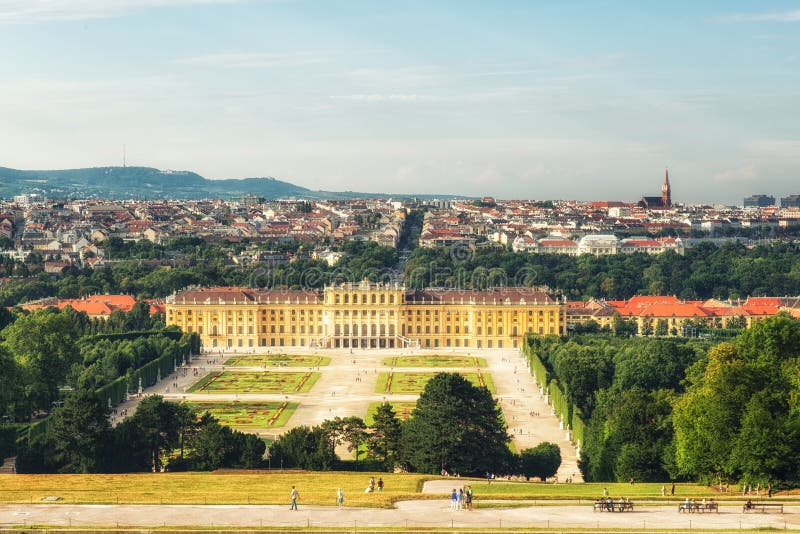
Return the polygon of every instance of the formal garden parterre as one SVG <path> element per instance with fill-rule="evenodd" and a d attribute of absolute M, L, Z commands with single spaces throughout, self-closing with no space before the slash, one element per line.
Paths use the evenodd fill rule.
<path fill-rule="evenodd" d="M 397 372 L 391 371 L 379 373 L 375 393 L 396 394 L 418 394 L 423 391 L 428 381 L 434 377 L 438 373 L 430 372 Z M 490 374 L 484 373 L 480 370 L 473 372 L 459 372 L 459 374 L 476 386 L 481 387 L 486 387 L 490 392 L 495 393 L 495 388 Z"/>
<path fill-rule="evenodd" d="M 272 394 L 305 393 L 309 391 L 321 374 L 316 372 L 269 371 L 257 372 L 241 372 L 223 371 L 209 374 L 191 387 L 187 392 L 194 393 L 209 393 L 228 394 L 232 393 L 253 394 Z"/>
<path fill-rule="evenodd" d="M 485 358 L 478 357 L 467 355 L 444 355 L 437 354 L 433 355 L 418 355 L 396 356 L 384 359 L 383 364 L 390 367 L 432 367 L 455 368 L 467 368 L 472 367 L 485 368 L 487 363 Z"/>
<path fill-rule="evenodd" d="M 224 366 L 243 367 L 259 367 L 263 368 L 278 367 L 307 367 L 309 368 L 326 366 L 330 364 L 331 358 L 329 357 L 314 355 L 299 355 L 278 353 L 274 354 L 266 353 L 268 354 L 255 354 L 234 356 L 228 359 L 224 362 Z"/>
<path fill-rule="evenodd" d="M 222 424 L 236 429 L 245 430 L 261 429 L 283 427 L 291 417 L 299 404 L 287 401 L 263 402 L 221 401 L 206 401 L 196 402 L 185 402 L 198 415 L 208 412 Z"/>

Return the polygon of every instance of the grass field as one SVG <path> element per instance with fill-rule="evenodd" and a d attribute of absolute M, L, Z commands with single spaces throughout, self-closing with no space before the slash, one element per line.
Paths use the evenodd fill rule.
<path fill-rule="evenodd" d="M 311 372 L 276 372 L 272 371 L 256 372 L 232 372 L 226 371 L 209 374 L 191 387 L 187 392 L 200 393 L 302 393 L 309 391 L 319 377 L 321 373 Z"/>
<path fill-rule="evenodd" d="M 211 473 L 151 473 L 116 475 L 0 475 L 0 503 L 40 503 L 45 496 L 62 497 L 61 503 L 73 504 L 112 503 L 153 504 L 287 504 L 291 486 L 296 485 L 300 493 L 299 504 L 334 505 L 336 489 L 340 487 L 345 491 L 347 506 L 390 507 L 397 500 L 442 499 L 445 494 L 421 494 L 423 481 L 441 478 L 428 475 L 378 473 L 277 471 L 217 472 Z M 462 478 L 452 479 L 455 485 L 469 484 L 474 488 L 477 503 L 484 499 L 531 500 L 590 500 L 602 496 L 603 488 L 607 487 L 612 498 L 622 496 L 637 500 L 673 502 L 687 498 L 713 497 L 719 500 L 725 500 L 710 487 L 678 483 L 674 497 L 667 499 L 660 496 L 661 483 L 608 483 L 554 484 L 493 482 L 487 486 L 485 480 Z M 384 478 L 385 487 L 382 493 L 363 493 L 371 475 Z M 741 500 L 741 495 L 733 493 L 732 497 Z"/>
<path fill-rule="evenodd" d="M 634 499 L 640 499 L 644 498 L 658 500 L 665 499 L 661 497 L 661 483 L 637 483 L 632 485 L 627 483 L 596 483 L 552 484 L 509 482 L 496 480 L 489 484 L 483 483 L 479 486 L 481 496 L 504 499 L 536 498 L 543 499 L 595 499 L 603 496 L 603 489 L 607 487 L 610 497 L 624 497 Z M 717 499 L 724 496 L 710 487 L 693 484 L 676 484 L 675 495 L 670 500 L 681 499 L 688 497 L 713 497 Z M 670 483 L 664 484 L 669 495 Z"/>
<path fill-rule="evenodd" d="M 397 394 L 418 394 L 422 392 L 426 383 L 437 373 L 431 372 L 383 372 L 379 374 L 375 391 L 376 393 Z M 495 390 L 491 375 L 477 371 L 475 372 L 460 372 L 459 374 L 477 386 L 485 385 L 492 394 Z"/>
<path fill-rule="evenodd" d="M 222 424 L 237 429 L 257 429 L 282 427 L 287 423 L 299 404 L 292 402 L 207 402 L 186 402 L 190 407 L 198 413 L 210 412 Z"/>
<path fill-rule="evenodd" d="M 405 420 L 409 418 L 411 411 L 413 411 L 417 403 L 413 401 L 391 401 L 389 403 L 392 407 L 397 417 L 402 420 Z M 379 406 L 383 404 L 382 402 L 374 402 L 369 405 L 364 421 L 370 427 L 374 422 L 374 416 Z"/>
<path fill-rule="evenodd" d="M 225 361 L 224 365 L 228 366 L 249 367 L 319 367 L 329 365 L 331 358 L 327 357 L 312 355 L 267 354 L 254 354 L 250 355 L 235 356 Z"/>
<path fill-rule="evenodd" d="M 485 358 L 474 357 L 463 355 L 412 355 L 408 356 L 389 357 L 383 360 L 383 365 L 394 367 L 450 367 L 457 368 L 472 367 L 486 367 L 487 365 Z"/>
<path fill-rule="evenodd" d="M 63 503 L 197 504 L 288 504 L 291 486 L 296 485 L 300 493 L 299 504 L 335 505 L 336 488 L 342 487 L 348 506 L 390 507 L 395 500 L 420 498 L 419 487 L 431 476 L 383 473 L 372 473 L 265 471 L 225 473 L 172 473 L 109 475 L 0 475 L 0 503 L 40 503 L 45 496 L 60 496 Z M 383 478 L 385 485 L 383 493 L 363 493 L 371 476 Z"/>

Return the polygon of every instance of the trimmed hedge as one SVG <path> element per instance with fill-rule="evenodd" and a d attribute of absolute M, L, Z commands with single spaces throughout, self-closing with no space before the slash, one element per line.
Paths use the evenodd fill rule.
<path fill-rule="evenodd" d="M 138 392 L 140 378 L 143 389 L 149 387 L 157 382 L 159 374 L 163 378 L 172 373 L 176 365 L 188 363 L 189 355 L 199 353 L 200 345 L 198 334 L 182 334 L 178 332 L 177 340 L 173 331 L 160 331 L 159 333 L 179 342 L 175 349 L 153 360 L 106 385 L 96 390 L 97 394 L 101 401 L 113 407 L 124 401 L 127 393 L 134 393 Z"/>
<path fill-rule="evenodd" d="M 132 340 L 146 337 L 150 337 L 158 335 L 170 338 L 175 341 L 180 341 L 183 335 L 181 331 L 167 330 L 151 330 L 149 331 L 138 331 L 107 334 L 100 334 L 85 337 L 84 340 L 95 341 L 107 340 L 112 341 Z"/>
<path fill-rule="evenodd" d="M 533 349 L 526 339 L 523 349 L 523 351 L 527 358 L 532 372 L 538 384 L 545 389 L 550 382 L 551 377 L 550 373 L 547 369 L 537 353 Z"/>

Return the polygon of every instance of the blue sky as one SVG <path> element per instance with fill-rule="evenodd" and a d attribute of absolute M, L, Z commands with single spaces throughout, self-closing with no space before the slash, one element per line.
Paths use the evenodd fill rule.
<path fill-rule="evenodd" d="M 26 169 L 59 168 L 120 164 L 125 144 L 129 164 L 193 170 L 210 178 L 272 176 L 316 189 L 391 192 L 489 194 L 504 198 L 636 199 L 643 194 L 658 194 L 665 166 L 669 167 L 676 202 L 740 202 L 743 195 L 800 193 L 800 2 L 780 1 L 550 1 L 542 1 L 128 0 L 0 0 L 0 165 Z"/>

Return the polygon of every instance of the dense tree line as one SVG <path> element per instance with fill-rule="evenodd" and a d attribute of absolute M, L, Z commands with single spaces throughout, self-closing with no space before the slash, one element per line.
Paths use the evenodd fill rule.
<path fill-rule="evenodd" d="M 657 255 L 631 254 L 600 256 L 585 255 L 573 257 L 563 255 L 514 253 L 503 248 L 489 247 L 472 250 L 461 248 L 420 248 L 415 250 L 405 268 L 406 283 L 414 287 L 430 286 L 476 288 L 501 285 L 546 285 L 573 298 L 626 299 L 638 294 L 673 295 L 686 299 L 729 298 L 743 298 L 754 295 L 800 295 L 800 248 L 794 243 L 749 248 L 737 243 L 730 243 L 717 247 L 709 242 L 687 249 L 684 257 L 672 252 Z"/>
<path fill-rule="evenodd" d="M 222 425 L 209 414 L 195 414 L 186 406 L 164 401 L 160 396 L 151 396 L 142 400 L 135 413 L 114 428 L 110 426 L 108 409 L 91 391 L 82 389 L 69 396 L 63 408 L 56 409 L 47 432 L 28 443 L 18 453 L 17 468 L 20 473 L 99 473 L 161 471 L 168 467 L 171 471 L 192 470 L 212 470 L 225 467 L 242 468 L 256 468 L 261 466 L 266 444 L 256 436 L 236 431 Z"/>
<path fill-rule="evenodd" d="M 163 250 L 157 248 L 156 258 L 167 256 L 180 258 L 180 264 L 168 266 L 155 266 L 138 258 L 132 259 L 138 255 L 148 256 L 135 247 L 149 250 L 150 245 L 123 242 L 118 245 L 125 254 L 113 247 L 126 261 L 94 270 L 70 267 L 57 277 L 39 271 L 31 278 L 28 272 L 21 274 L 24 278 L 7 282 L 0 290 L 0 306 L 14 306 L 24 302 L 47 297 L 74 298 L 92 294 L 131 294 L 141 298 L 163 297 L 190 285 L 310 288 L 320 288 L 332 282 L 359 281 L 365 277 L 375 280 L 387 280 L 387 271 L 397 264 L 397 250 L 368 241 L 350 241 L 341 245 L 344 256 L 334 267 L 322 260 L 313 260 L 298 247 L 296 260 L 288 264 L 243 266 L 233 264 L 228 254 L 237 252 L 217 245 L 191 245 L 195 241 L 186 237 L 188 243 L 173 249 Z"/>
<path fill-rule="evenodd" d="M 62 388 L 95 390 L 159 357 L 170 354 L 176 357 L 184 352 L 188 343 L 191 349 L 198 349 L 195 337 L 177 332 L 163 333 L 163 323 L 160 317 L 149 317 L 149 305 L 139 303 L 128 313 L 115 311 L 108 320 L 92 319 L 68 306 L 63 309 L 49 308 L 12 316 L 0 334 L 0 419 L 15 421 L 27 421 L 33 412 L 49 412 L 53 403 L 61 398 Z"/>
<path fill-rule="evenodd" d="M 800 385 L 800 322 L 781 313 L 747 329 L 732 341 L 712 346 L 708 341 L 618 338 L 608 335 L 530 338 L 534 351 L 562 386 L 570 403 L 575 405 L 587 424 L 581 450 L 580 466 L 586 481 L 687 479 L 708 482 L 778 483 L 795 486 L 800 482 Z"/>
<path fill-rule="evenodd" d="M 706 243 L 687 250 L 684 257 L 671 252 L 658 255 L 634 254 L 571 257 L 560 255 L 513 253 L 503 247 L 415 249 L 405 267 L 406 284 L 412 287 L 432 286 L 474 288 L 519 285 L 546 285 L 573 298 L 625 299 L 637 294 L 673 294 L 685 299 L 742 298 L 752 295 L 775 295 L 800 294 L 800 251 L 797 245 L 785 244 L 749 248 L 730 242 L 719 247 Z M 209 244 L 195 238 L 180 238 L 163 245 L 112 239 L 104 243 L 114 259 L 125 261 L 95 270 L 70 267 L 57 277 L 42 272 L 42 258 L 32 253 L 23 265 L 3 259 L 0 269 L 19 278 L 7 282 L 0 290 L 0 306 L 10 306 L 44 297 L 76 298 L 88 294 L 130 293 L 142 298 L 162 297 L 190 285 L 230 285 L 261 287 L 322 288 L 325 284 L 369 278 L 376 281 L 388 281 L 398 259 L 396 250 L 367 241 L 351 241 L 337 245 L 345 254 L 335 266 L 311 258 L 299 244 L 291 245 L 296 259 L 289 264 L 240 266 L 233 263 L 229 255 L 241 252 L 244 244 Z M 176 263 L 170 266 L 155 266 L 144 260 L 172 258 Z"/>

